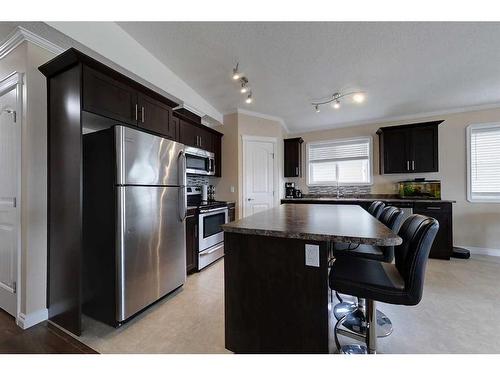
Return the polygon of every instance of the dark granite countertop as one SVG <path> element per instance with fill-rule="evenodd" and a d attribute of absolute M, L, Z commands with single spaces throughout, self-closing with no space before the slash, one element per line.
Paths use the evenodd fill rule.
<path fill-rule="evenodd" d="M 371 202 L 375 200 L 380 200 L 385 202 L 402 203 L 413 203 L 417 202 L 426 203 L 456 203 L 456 201 L 452 200 L 431 199 L 419 198 L 401 198 L 396 195 L 387 195 L 377 194 L 379 195 L 356 196 L 352 197 L 348 196 L 340 197 L 338 198 L 334 196 L 305 196 L 301 198 L 285 198 L 280 201 L 283 203 L 308 202 L 335 202 L 348 201 Z"/>
<path fill-rule="evenodd" d="M 282 205 L 233 222 L 222 225 L 223 230 L 227 232 L 276 237 L 301 239 L 319 241 L 327 241 L 346 242 L 386 246 L 397 245 L 402 242 L 401 238 L 362 208 L 356 205 L 314 204 L 301 205 L 291 204 L 282 204 Z"/>

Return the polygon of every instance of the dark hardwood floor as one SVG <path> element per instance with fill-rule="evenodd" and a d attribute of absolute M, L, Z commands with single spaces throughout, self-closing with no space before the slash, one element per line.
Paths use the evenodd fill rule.
<path fill-rule="evenodd" d="M 17 326 L 14 318 L 0 308 L 0 354 L 97 354 L 97 352 L 67 334 L 48 322 L 44 322 L 25 330 Z"/>

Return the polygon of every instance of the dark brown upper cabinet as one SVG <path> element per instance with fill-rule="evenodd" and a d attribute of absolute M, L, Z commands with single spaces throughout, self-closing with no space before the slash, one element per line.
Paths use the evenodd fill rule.
<path fill-rule="evenodd" d="M 302 148 L 303 138 L 291 138 L 289 139 L 284 139 L 284 177 L 300 177 L 302 174 Z"/>
<path fill-rule="evenodd" d="M 143 94 L 138 94 L 138 126 L 157 133 L 172 139 L 176 140 L 176 128 L 172 118 L 172 109 L 164 103 Z"/>
<path fill-rule="evenodd" d="M 194 147 L 206 150 L 214 153 L 215 161 L 215 177 L 221 177 L 222 175 L 222 134 L 201 124 L 199 117 L 186 115 L 186 113 L 181 113 L 175 111 L 174 119 L 178 122 L 178 128 L 177 137 L 178 141 L 188 146 Z"/>
<path fill-rule="evenodd" d="M 181 119 L 180 118 L 179 141 L 186 145 L 206 150 L 212 152 L 214 152 L 213 134 L 202 125 L 197 125 L 185 120 Z"/>
<path fill-rule="evenodd" d="M 125 84 L 107 75 L 87 66 L 83 66 L 83 110 L 121 121 L 130 124 L 137 124 L 137 91 Z"/>
<path fill-rule="evenodd" d="M 438 172 L 439 168 L 438 147 L 438 126 L 443 120 L 437 121 L 413 124 L 380 128 L 377 132 L 379 136 L 380 146 L 380 174 L 386 174 L 409 173 L 417 173 Z"/>

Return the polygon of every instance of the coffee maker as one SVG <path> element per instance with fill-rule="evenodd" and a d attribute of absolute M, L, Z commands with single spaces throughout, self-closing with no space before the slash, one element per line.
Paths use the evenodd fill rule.
<path fill-rule="evenodd" d="M 285 198 L 294 198 L 295 196 L 295 183 L 293 182 L 285 182 Z"/>

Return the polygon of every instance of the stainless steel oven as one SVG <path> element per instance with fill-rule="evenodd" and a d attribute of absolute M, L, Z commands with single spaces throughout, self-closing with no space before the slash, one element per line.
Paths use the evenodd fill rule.
<path fill-rule="evenodd" d="M 220 226 L 228 222 L 228 207 L 224 207 L 200 209 L 199 220 L 199 231 L 198 235 L 199 241 L 199 250 L 198 269 L 200 270 L 224 255 L 224 234 Z"/>
<path fill-rule="evenodd" d="M 205 175 L 215 175 L 215 162 L 214 153 L 204 150 L 192 147 L 185 147 L 186 165 L 186 173 L 192 174 Z"/>

